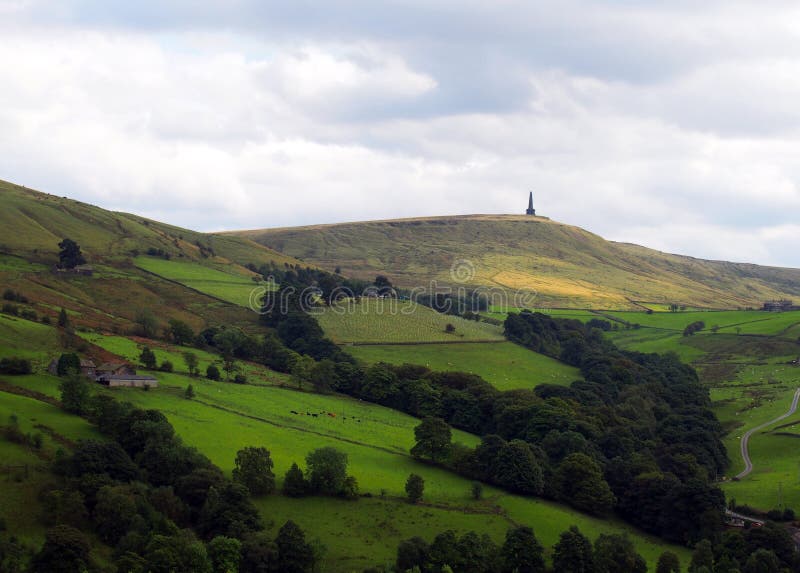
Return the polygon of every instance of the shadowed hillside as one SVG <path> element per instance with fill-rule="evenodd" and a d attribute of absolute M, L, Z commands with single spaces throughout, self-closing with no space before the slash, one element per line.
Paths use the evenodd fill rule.
<path fill-rule="evenodd" d="M 535 290 L 538 294 L 536 304 L 568 307 L 631 308 L 638 302 L 673 302 L 694 306 L 721 308 L 760 306 L 764 300 L 800 296 L 800 270 L 706 260 L 664 253 L 634 245 L 611 242 L 582 229 L 543 218 L 511 215 L 469 215 L 463 216 L 420 218 L 244 231 L 231 234 L 247 238 L 286 254 L 329 269 L 339 266 L 344 275 L 367 278 L 386 272 L 400 286 L 427 285 L 431 279 L 452 285 L 450 270 L 456 260 L 468 260 L 476 272 L 467 285 Z"/>

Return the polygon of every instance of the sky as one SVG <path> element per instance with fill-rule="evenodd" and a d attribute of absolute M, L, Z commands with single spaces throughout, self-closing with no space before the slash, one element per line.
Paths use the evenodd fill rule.
<path fill-rule="evenodd" d="M 272 227 L 412 216 L 524 212 L 530 190 L 539 214 L 585 228 L 607 238 L 698 257 L 800 267 L 800 4 L 793 1 L 741 1 L 533 0 L 328 0 L 324 1 L 211 0 L 0 0 L 0 178 L 37 189 L 203 231 Z"/>

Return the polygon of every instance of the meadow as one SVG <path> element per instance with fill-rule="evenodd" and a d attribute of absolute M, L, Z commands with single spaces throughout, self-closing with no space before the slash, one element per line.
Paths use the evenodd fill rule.
<path fill-rule="evenodd" d="M 306 452 L 329 444 L 349 454 L 349 470 L 357 479 L 362 493 L 372 495 L 355 502 L 323 498 L 288 499 L 277 494 L 256 500 L 268 525 L 275 528 L 291 517 L 301 524 L 310 539 L 317 539 L 327 547 L 326 571 L 349 571 L 393 560 L 398 542 L 417 534 L 429 539 L 446 529 L 483 531 L 499 542 L 513 523 L 531 524 L 546 548 L 556 542 L 559 533 L 575 523 L 591 538 L 607 531 L 627 532 L 652 565 L 666 545 L 615 520 L 600 520 L 543 500 L 514 496 L 487 486 L 484 500 L 476 501 L 469 496 L 471 482 L 450 472 L 415 461 L 407 452 L 413 444 L 413 428 L 419 421 L 403 413 L 343 396 L 315 394 L 281 386 L 286 379 L 274 373 L 264 374 L 264 385 L 239 385 L 189 377 L 182 373 L 156 373 L 160 387 L 149 391 L 137 389 L 109 389 L 93 385 L 93 391 L 107 393 L 145 408 L 156 408 L 163 411 L 184 441 L 206 454 L 227 473 L 231 471 L 236 451 L 243 446 L 263 445 L 271 450 L 279 483 L 292 461 L 303 466 Z M 71 440 L 98 435 L 83 419 L 66 414 L 52 405 L 0 391 L 0 416 L 16 411 L 25 431 L 40 423 Z M 124 357 L 138 357 L 142 340 L 83 333 L 86 340 Z M 40 373 L 8 380 L 18 386 L 58 397 L 58 378 Z M 404 500 L 404 482 L 411 472 L 422 475 L 426 483 L 424 502 L 413 507 Z M 181 371 L 181 347 L 151 343 L 160 359 L 172 359 Z M 30 491 L 18 490 L 8 512 L 32 502 Z M 478 437 L 454 430 L 454 440 L 474 447 Z M 40 539 L 43 530 L 30 518 L 31 540 Z M 202 362 L 214 360 L 214 355 L 195 350 Z M 195 399 L 184 398 L 186 385 L 193 384 Z M 684 549 L 671 547 L 686 563 L 689 554 Z M 246 365 L 253 369 L 267 370 L 257 365 Z M 43 355 L 50 351 L 40 346 Z"/>
<path fill-rule="evenodd" d="M 252 301 L 257 303 L 252 294 L 258 284 L 251 278 L 257 276 L 248 270 L 233 264 L 225 265 L 223 270 L 195 262 L 169 260 L 153 257 L 139 256 L 134 259 L 135 265 L 141 269 L 169 280 L 179 283 L 202 293 L 250 309 Z"/>
<path fill-rule="evenodd" d="M 379 344 L 396 343 L 446 342 L 471 341 L 504 341 L 501 327 L 439 313 L 427 307 L 408 301 L 393 299 L 376 299 L 364 298 L 357 302 L 344 302 L 333 307 L 316 309 L 315 315 L 327 336 L 338 343 L 375 343 Z M 454 332 L 447 332 L 446 328 L 449 323 L 455 327 Z"/>
<path fill-rule="evenodd" d="M 511 342 L 491 343 L 479 343 L 412 345 L 378 345 L 350 346 L 346 350 L 355 357 L 368 363 L 385 362 L 395 364 L 409 363 L 422 365 L 436 371 L 456 370 L 479 375 L 500 390 L 507 390 L 523 388 L 532 388 L 540 384 L 567 385 L 582 378 L 579 370 L 547 356 L 533 352 Z"/>

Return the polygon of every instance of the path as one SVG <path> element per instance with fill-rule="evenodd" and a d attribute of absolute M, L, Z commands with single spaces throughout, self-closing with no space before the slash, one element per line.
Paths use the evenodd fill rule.
<path fill-rule="evenodd" d="M 752 472 L 753 468 L 748 449 L 749 441 L 752 434 L 766 427 L 774 424 L 794 414 L 798 407 L 798 403 L 800 400 L 800 387 L 795 392 L 790 409 L 785 413 L 772 420 L 771 420 L 749 430 L 744 434 L 740 443 L 740 449 L 742 457 L 745 463 L 745 469 L 733 478 L 739 480 L 744 478 Z"/>

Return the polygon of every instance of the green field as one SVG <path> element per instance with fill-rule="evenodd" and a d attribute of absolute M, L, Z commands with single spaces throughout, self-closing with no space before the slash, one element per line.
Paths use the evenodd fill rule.
<path fill-rule="evenodd" d="M 298 521 L 311 539 L 318 538 L 328 547 L 327 563 L 330 571 L 350 571 L 393 559 L 399 541 L 417 534 L 430 539 L 444 529 L 484 531 L 500 542 L 511 523 L 526 523 L 535 527 L 540 540 L 547 546 L 554 544 L 559 533 L 575 523 L 592 538 L 605 531 L 628 531 L 651 565 L 666 545 L 619 522 L 595 519 L 564 507 L 536 499 L 513 496 L 487 486 L 485 501 L 476 502 L 469 497 L 470 481 L 462 477 L 415 461 L 406 453 L 412 444 L 416 419 L 386 408 L 343 397 L 303 393 L 284 388 L 244 386 L 193 379 L 177 374 L 161 375 L 161 388 L 151 390 L 95 388 L 146 408 L 154 407 L 162 410 L 187 444 L 196 446 L 227 472 L 231 471 L 236 450 L 247 445 L 263 445 L 271 450 L 279 482 L 293 460 L 301 464 L 306 452 L 328 444 L 348 453 L 351 473 L 357 477 L 361 491 L 374 497 L 354 502 L 320 498 L 294 500 L 275 495 L 257 501 L 268 525 L 279 526 L 288 518 Z M 11 401 L 24 400 L 31 417 L 44 420 L 58 431 L 85 437 L 86 422 L 63 413 L 51 406 L 11 395 Z M 403 498 L 404 481 L 410 472 L 421 474 L 427 483 L 424 504 L 410 506 Z M 23 386 L 55 394 L 57 379 L 47 376 L 35 376 L 19 381 Z M 477 444 L 477 437 L 456 431 L 453 439 L 471 445 Z M 188 383 L 195 385 L 196 399 L 186 401 L 182 391 Z M 685 560 L 689 558 L 685 549 L 672 547 Z M 348 524 L 346 541 L 342 536 L 342 523 Z M 335 419 L 319 412 L 336 412 Z M 306 416 L 306 412 L 318 413 L 318 417 Z"/>
<path fill-rule="evenodd" d="M 135 260 L 136 266 L 146 271 L 183 285 L 210 296 L 245 307 L 250 308 L 252 303 L 258 303 L 257 296 L 253 294 L 258 284 L 251 279 L 257 275 L 237 265 L 226 265 L 225 271 L 194 262 L 167 260 L 160 258 L 139 256 Z"/>
<path fill-rule="evenodd" d="M 442 314 L 431 309 L 413 302 L 394 299 L 375 299 L 365 298 L 358 302 L 344 302 L 334 307 L 318 309 L 316 316 L 326 335 L 339 343 L 407 343 L 476 341 L 481 340 L 499 341 L 504 340 L 501 327 Z M 445 330 L 449 323 L 456 327 L 454 332 L 450 333 Z"/>
<path fill-rule="evenodd" d="M 541 354 L 536 353 L 510 342 L 495 343 L 434 344 L 422 345 L 369 345 L 348 347 L 348 352 L 367 363 L 384 362 L 395 364 L 411 363 L 423 365 L 435 371 L 450 371 L 454 370 L 477 374 L 501 390 L 507 390 L 521 388 L 532 388 L 540 384 L 568 385 L 575 380 L 582 379 L 579 370 Z"/>

